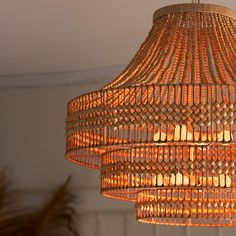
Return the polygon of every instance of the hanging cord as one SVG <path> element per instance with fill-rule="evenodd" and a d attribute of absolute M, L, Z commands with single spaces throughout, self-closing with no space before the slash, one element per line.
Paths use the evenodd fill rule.
<path fill-rule="evenodd" d="M 200 3 L 200 0 L 192 0 L 192 3 Z"/>

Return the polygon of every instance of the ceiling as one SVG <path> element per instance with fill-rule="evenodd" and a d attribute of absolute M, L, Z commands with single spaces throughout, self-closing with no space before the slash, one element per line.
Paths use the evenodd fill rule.
<path fill-rule="evenodd" d="M 146 36 L 152 24 L 152 15 L 155 10 L 166 5 L 191 1 L 169 0 L 150 0 L 146 1 L 136 0 L 120 0 L 116 1 L 106 0 L 42 0 L 38 1 L 26 0 L 1 0 L 0 17 L 0 53 L 1 57 L 0 66 L 0 81 L 12 76 L 19 78 L 23 76 L 32 74 L 69 72 L 74 71 L 89 70 L 92 68 L 99 68 L 108 67 L 116 65 L 127 64 L 134 54 Z M 221 0 L 213 1 L 204 1 L 204 2 L 224 5 L 236 10 L 236 0 L 231 0 L 225 1 Z"/>

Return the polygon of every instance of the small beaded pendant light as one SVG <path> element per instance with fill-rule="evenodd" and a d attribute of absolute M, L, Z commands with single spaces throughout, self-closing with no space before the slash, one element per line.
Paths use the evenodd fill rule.
<path fill-rule="evenodd" d="M 133 59 L 124 71 L 113 81 L 99 90 L 72 99 L 68 104 L 68 114 L 66 122 L 66 139 L 67 143 L 66 158 L 74 163 L 101 170 L 101 191 L 104 196 L 116 199 L 135 202 L 137 218 L 140 222 L 177 225 L 208 226 L 236 226 L 236 80 L 236 13 L 229 9 L 221 6 L 198 3 L 194 0 L 193 3 L 173 5 L 159 9 L 154 14 L 154 24 L 147 38 Z"/>

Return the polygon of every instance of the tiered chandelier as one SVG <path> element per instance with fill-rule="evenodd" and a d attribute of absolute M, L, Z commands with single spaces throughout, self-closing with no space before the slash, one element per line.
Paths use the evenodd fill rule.
<path fill-rule="evenodd" d="M 140 222 L 176 225 L 209 226 L 236 226 L 236 220 L 236 62 L 236 13 L 229 9 L 222 6 L 194 3 L 173 5 L 157 10 L 154 15 L 154 24 L 147 38 L 133 59 L 124 71 L 113 81 L 99 90 L 72 99 L 68 104 L 68 114 L 66 123 L 67 159 L 79 165 L 100 169 L 101 175 L 101 191 L 104 196 L 116 199 L 135 202 L 137 218 Z"/>

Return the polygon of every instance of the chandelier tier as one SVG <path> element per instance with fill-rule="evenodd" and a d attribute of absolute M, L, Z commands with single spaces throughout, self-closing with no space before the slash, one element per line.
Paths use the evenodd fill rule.
<path fill-rule="evenodd" d="M 162 8 L 156 11 L 154 15 L 153 26 L 148 36 L 133 59 L 124 71 L 113 81 L 99 90 L 72 99 L 68 104 L 68 110 L 66 124 L 66 136 L 67 144 L 66 155 L 67 159 L 77 164 L 101 170 L 101 192 L 105 196 L 117 199 L 135 202 L 137 218 L 140 222 L 179 225 L 208 226 L 236 226 L 236 218 L 236 103 L 236 13 L 225 7 L 208 4 L 193 3 L 174 5 Z"/>

